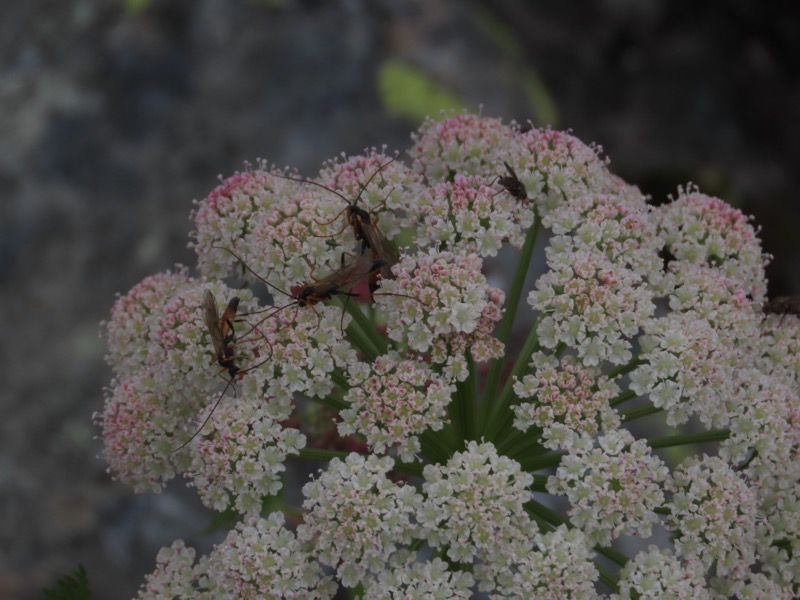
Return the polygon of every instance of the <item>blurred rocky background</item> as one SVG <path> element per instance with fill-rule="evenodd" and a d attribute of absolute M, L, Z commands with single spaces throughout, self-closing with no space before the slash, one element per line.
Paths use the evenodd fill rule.
<path fill-rule="evenodd" d="M 776 256 L 769 270 L 771 295 L 799 293 L 800 213 L 800 22 L 788 3 L 739 0 L 699 3 L 686 0 L 603 0 L 576 8 L 569 2 L 507 0 L 5 0 L 0 15 L 0 354 L 0 598 L 36 598 L 60 576 L 85 564 L 95 598 L 130 598 L 153 567 L 158 548 L 180 537 L 204 551 L 219 537 L 204 534 L 210 518 L 191 493 L 176 484 L 159 495 L 138 495 L 108 479 L 91 419 L 110 377 L 97 331 L 115 299 L 145 276 L 194 259 L 187 247 L 191 201 L 206 195 L 218 180 L 259 156 L 313 176 L 323 159 L 375 145 L 404 150 L 423 113 L 437 114 L 439 107 L 482 107 L 483 114 L 571 129 L 582 139 L 603 145 L 613 170 L 662 201 L 681 183 L 692 181 L 756 217 L 767 249 Z"/>

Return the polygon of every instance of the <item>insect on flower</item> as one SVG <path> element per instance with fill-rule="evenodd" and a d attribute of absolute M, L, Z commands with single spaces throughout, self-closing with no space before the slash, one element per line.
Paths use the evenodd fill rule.
<path fill-rule="evenodd" d="M 337 235 L 348 226 L 352 227 L 354 239 L 360 243 L 359 253 L 364 256 L 369 250 L 369 257 L 375 261 L 383 259 L 384 263 L 380 268 L 370 272 L 370 291 L 373 292 L 379 287 L 378 278 L 392 279 L 391 268 L 400 259 L 397 251 L 393 245 L 377 227 L 377 218 L 372 215 L 376 207 L 369 211 L 357 206 L 363 193 L 376 176 L 396 159 L 391 159 L 385 163 L 381 164 L 361 188 L 355 200 L 351 201 L 338 191 L 315 181 L 276 174 L 276 176 L 298 182 L 315 185 L 336 195 L 346 202 L 346 207 L 331 219 L 328 224 L 344 213 L 346 222 L 345 226 L 333 235 Z"/>
<path fill-rule="evenodd" d="M 223 312 L 219 314 L 215 297 L 210 290 L 206 290 L 203 300 L 204 320 L 210 336 L 215 354 L 217 363 L 228 371 L 229 379 L 206 418 L 194 434 L 179 446 L 172 451 L 176 452 L 183 448 L 195 438 L 206 425 L 229 388 L 233 385 L 235 394 L 236 389 L 234 382 L 237 375 L 241 375 L 263 364 L 268 358 L 253 367 L 243 370 L 236 364 L 235 323 L 237 316 L 240 299 L 236 296 L 231 299 Z"/>
<path fill-rule="evenodd" d="M 386 260 L 382 258 L 371 260 L 358 255 L 355 259 L 323 278 L 302 286 L 297 294 L 293 296 L 299 306 L 312 306 L 320 302 L 327 301 L 337 295 L 352 296 L 357 296 L 348 289 L 364 278 L 371 275 L 386 265 Z"/>
<path fill-rule="evenodd" d="M 353 297 L 359 295 L 349 290 L 360 281 L 384 267 L 387 262 L 383 259 L 377 259 L 371 260 L 364 256 L 357 256 L 348 263 L 344 263 L 345 255 L 342 256 L 342 266 L 323 278 L 304 283 L 292 289 L 292 293 L 287 292 L 269 282 L 254 271 L 238 254 L 227 248 L 219 247 L 233 255 L 247 271 L 268 287 L 290 298 L 293 301 L 282 306 L 267 309 L 268 314 L 253 327 L 257 328 L 260 323 L 291 306 L 296 306 L 298 311 L 300 307 L 311 307 L 314 311 L 314 305 L 331 300 L 334 296 L 344 296 Z M 322 317 L 317 312 L 318 322 Z"/>
<path fill-rule="evenodd" d="M 498 176 L 497 182 L 504 188 L 514 197 L 523 202 L 529 198 L 524 184 L 519 179 L 513 168 L 509 164 L 508 162 L 504 161 L 504 164 L 509 175 L 505 176 Z"/>
<path fill-rule="evenodd" d="M 210 335 L 218 363 L 227 370 L 232 380 L 239 371 L 239 367 L 235 363 L 235 350 L 234 345 L 235 333 L 234 324 L 240 300 L 238 297 L 233 297 L 220 317 L 215 298 L 210 290 L 206 290 L 204 297 L 204 320 Z"/>

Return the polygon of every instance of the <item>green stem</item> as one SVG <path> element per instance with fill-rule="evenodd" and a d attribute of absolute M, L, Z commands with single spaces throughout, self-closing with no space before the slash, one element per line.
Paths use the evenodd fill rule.
<path fill-rule="evenodd" d="M 497 337 L 504 346 L 503 356 L 492 360 L 488 376 L 484 387 L 482 409 L 482 423 L 488 423 L 493 410 L 493 399 L 496 394 L 505 361 L 505 352 L 511 333 L 518 306 L 521 299 L 522 291 L 529 268 L 530 262 L 540 226 L 540 219 L 534 213 L 534 224 L 528 231 L 522 248 L 512 284 L 507 300 L 504 314 L 499 324 Z"/>
<path fill-rule="evenodd" d="M 498 453 L 518 461 L 525 457 L 529 452 L 534 451 L 534 456 L 543 453 L 542 447 L 538 440 L 538 435 L 530 432 L 523 433 L 515 429 L 512 434 L 503 438 L 497 447 Z M 533 430 L 538 433 L 538 429 Z"/>
<path fill-rule="evenodd" d="M 597 568 L 599 575 L 599 579 L 615 593 L 619 593 L 619 587 L 617 579 L 612 576 L 605 568 L 595 562 L 595 567 Z"/>
<path fill-rule="evenodd" d="M 378 356 L 386 352 L 387 347 L 386 341 L 376 330 L 373 324 L 363 312 L 356 302 L 344 302 L 344 309 L 352 316 L 353 320 L 348 326 L 347 331 L 348 337 L 358 349 L 362 351 L 367 360 L 371 363 Z"/>
<path fill-rule="evenodd" d="M 527 371 L 531 356 L 539 347 L 537 329 L 538 319 L 533 325 L 523 347 L 520 352 L 499 396 L 495 400 L 486 396 L 485 401 L 495 406 L 484 430 L 485 439 L 494 442 L 501 431 L 505 429 L 508 423 L 513 421 L 513 413 L 510 408 L 514 396 L 513 389 L 514 379 L 520 377 Z"/>
<path fill-rule="evenodd" d="M 663 408 L 656 407 L 652 404 L 647 404 L 620 414 L 623 421 L 627 423 L 646 416 L 663 412 Z"/>
<path fill-rule="evenodd" d="M 607 547 L 595 546 L 595 551 L 622 567 L 629 561 L 629 557 L 623 553 L 611 547 Z"/>
<path fill-rule="evenodd" d="M 420 477 L 421 477 L 424 469 L 424 464 L 419 462 L 408 463 L 404 462 L 396 462 L 392 470 L 398 473 Z"/>
<path fill-rule="evenodd" d="M 560 514 L 546 507 L 534 500 L 525 503 L 524 508 L 528 515 L 540 522 L 547 523 L 546 531 L 552 530 L 560 525 L 565 524 L 572 527 L 568 520 Z"/>
<path fill-rule="evenodd" d="M 340 389 L 346 394 L 352 387 L 349 380 L 339 368 L 335 368 L 331 373 L 331 378 L 336 386 Z"/>
<path fill-rule="evenodd" d="M 630 362 L 624 365 L 619 366 L 611 370 L 607 375 L 608 379 L 611 380 L 615 379 L 622 375 L 626 374 L 630 372 L 640 365 L 644 363 L 644 361 L 638 358 L 633 358 Z"/>
<path fill-rule="evenodd" d="M 434 463 L 444 464 L 452 454 L 451 450 L 444 441 L 441 432 L 426 431 L 420 437 L 420 442 L 423 455 Z"/>
<path fill-rule="evenodd" d="M 536 456 L 532 458 L 519 461 L 522 469 L 526 472 L 530 472 L 559 466 L 563 457 L 567 453 L 563 452 L 554 452 L 548 454 Z"/>
<path fill-rule="evenodd" d="M 346 451 L 339 451 L 311 448 L 304 448 L 299 450 L 299 457 L 308 460 L 330 460 L 333 458 L 345 459 L 351 453 Z"/>
<path fill-rule="evenodd" d="M 548 493 L 546 486 L 549 476 L 537 475 L 533 475 L 534 480 L 532 484 L 529 489 L 535 492 Z"/>
<path fill-rule="evenodd" d="M 451 421 L 458 435 L 461 440 L 470 440 L 475 439 L 476 427 L 475 419 L 476 397 L 476 388 L 475 381 L 476 377 L 474 361 L 470 355 L 467 355 L 468 371 L 468 378 L 463 382 L 456 382 L 456 391 L 455 398 L 451 403 Z"/>
<path fill-rule="evenodd" d="M 698 443 L 706 443 L 723 441 L 729 438 L 731 432 L 725 428 L 720 430 L 712 430 L 695 434 L 677 435 L 665 436 L 648 440 L 648 445 L 652 448 L 662 448 L 679 446 Z"/>
<path fill-rule="evenodd" d="M 636 393 L 630 390 L 626 390 L 608 402 L 611 407 L 615 407 L 629 400 L 637 397 Z"/>

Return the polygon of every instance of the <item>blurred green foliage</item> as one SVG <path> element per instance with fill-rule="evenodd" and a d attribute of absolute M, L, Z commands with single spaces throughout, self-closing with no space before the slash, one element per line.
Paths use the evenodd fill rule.
<path fill-rule="evenodd" d="M 92 597 L 89 588 L 87 573 L 83 565 L 79 565 L 75 572 L 63 576 L 59 578 L 54 588 L 47 588 L 43 590 L 45 600 L 88 600 Z"/>
<path fill-rule="evenodd" d="M 135 14 L 140 12 L 144 10 L 151 4 L 152 0 L 124 0 L 124 5 L 127 11 Z"/>
<path fill-rule="evenodd" d="M 501 21 L 492 15 L 487 9 L 476 9 L 476 20 L 486 36 L 502 50 L 509 62 L 507 70 L 510 78 L 516 80 L 521 86 L 528 100 L 533 116 L 533 124 L 538 127 L 546 125 L 557 126 L 559 118 L 555 100 L 550 91 L 535 69 L 526 61 L 524 47 L 515 33 Z"/>
<path fill-rule="evenodd" d="M 460 110 L 467 107 L 467 103 L 460 99 L 445 86 L 436 82 L 422 71 L 395 59 L 389 59 L 382 64 L 378 73 L 379 91 L 384 108 L 392 115 L 405 116 L 419 123 L 427 116 L 438 115 L 441 111 Z"/>

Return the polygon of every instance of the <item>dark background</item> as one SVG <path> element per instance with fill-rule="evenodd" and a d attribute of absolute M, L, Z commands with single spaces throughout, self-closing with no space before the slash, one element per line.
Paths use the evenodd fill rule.
<path fill-rule="evenodd" d="M 130 598 L 154 564 L 157 549 L 179 537 L 205 546 L 216 538 L 201 535 L 209 519 L 192 494 L 175 485 L 159 495 L 136 495 L 107 477 L 90 415 L 102 408 L 103 388 L 110 379 L 97 322 L 107 317 L 116 292 L 124 293 L 143 277 L 180 263 L 195 264 L 187 247 L 191 200 L 204 197 L 226 175 L 259 156 L 313 175 L 323 159 L 375 145 L 404 150 L 419 118 L 397 108 L 404 103 L 380 92 L 380 75 L 387 64 L 409 66 L 470 108 L 482 107 L 483 114 L 571 129 L 582 139 L 603 145 L 613 170 L 662 201 L 681 183 L 692 181 L 756 217 L 767 250 L 777 256 L 769 271 L 771 295 L 798 293 L 800 124 L 800 23 L 785 3 L 610 0 L 579 4 L 552 1 L 360 0 L 153 0 L 141 11 L 122 0 L 17 0 L 4 2 L 0 24 L 0 272 L 2 323 L 0 337 L 0 598 L 35 598 L 59 576 L 85 563 L 96 598 Z"/>

